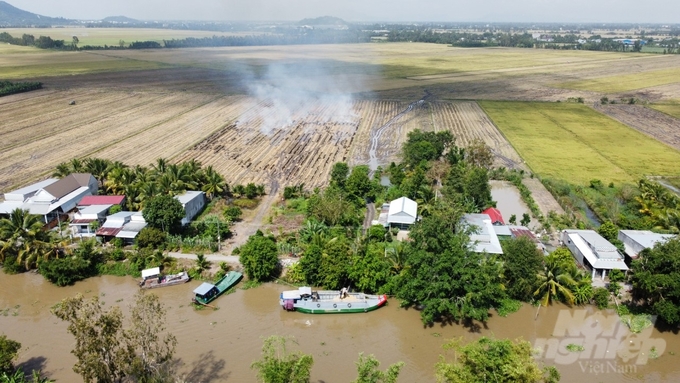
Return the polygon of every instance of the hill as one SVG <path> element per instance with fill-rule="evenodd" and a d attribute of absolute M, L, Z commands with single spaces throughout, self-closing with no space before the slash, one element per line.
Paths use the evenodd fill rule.
<path fill-rule="evenodd" d="M 102 20 L 103 22 L 118 23 L 137 23 L 140 21 L 124 16 L 111 16 L 103 19 Z"/>
<path fill-rule="evenodd" d="M 67 24 L 71 23 L 71 20 L 60 18 L 55 18 L 43 16 L 19 9 L 4 1 L 0 1 L 0 26 L 48 26 L 56 24 Z"/>

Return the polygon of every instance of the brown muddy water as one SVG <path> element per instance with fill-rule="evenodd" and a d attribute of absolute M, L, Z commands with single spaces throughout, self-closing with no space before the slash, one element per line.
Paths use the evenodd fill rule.
<path fill-rule="evenodd" d="M 562 382 L 680 382 L 680 335 L 651 329 L 640 337 L 654 340 L 659 358 L 645 361 L 635 343 L 631 342 L 633 358 L 625 360 L 608 353 L 600 343 L 594 355 L 578 354 L 581 360 L 567 360 L 576 355 L 563 350 L 566 344 L 580 342 L 589 333 L 605 343 L 611 340 L 611 331 L 600 331 L 595 323 L 606 323 L 606 316 L 593 316 L 597 311 L 570 310 L 563 306 L 541 308 L 538 319 L 534 320 L 536 309 L 528 305 L 506 318 L 494 316 L 476 332 L 458 325 L 423 328 L 417 311 L 401 309 L 395 299 L 379 310 L 363 314 L 331 315 L 314 315 L 286 312 L 278 305 L 279 292 L 290 288 L 276 284 L 267 284 L 251 290 L 239 290 L 232 294 L 218 298 L 214 303 L 221 309 L 196 311 L 189 305 L 192 290 L 200 283 L 192 280 L 189 284 L 153 290 L 167 307 L 167 327 L 178 339 L 177 356 L 181 361 L 180 373 L 190 382 L 255 382 L 255 374 L 249 366 L 259 356 L 263 337 L 274 334 L 295 336 L 302 352 L 314 354 L 313 382 L 348 382 L 356 378 L 355 362 L 360 352 L 375 354 L 384 367 L 399 360 L 406 363 L 399 382 L 434 382 L 434 365 L 442 351 L 441 346 L 448 339 L 458 337 L 473 340 L 482 335 L 491 335 L 501 338 L 522 338 L 537 346 L 544 340 L 563 343 L 549 355 L 543 354 L 540 361 L 556 365 L 562 375 Z M 0 273 L 0 333 L 23 343 L 19 363 L 28 368 L 39 368 L 59 382 L 79 382 L 83 380 L 71 370 L 76 359 L 70 354 L 75 340 L 66 332 L 66 324 L 50 314 L 50 307 L 63 298 L 81 293 L 88 297 L 98 295 L 107 307 L 114 305 L 127 306 L 138 288 L 134 278 L 108 276 L 92 278 L 70 287 L 58 288 L 35 273 L 10 276 Z M 578 331 L 564 329 L 578 320 L 579 313 L 592 320 L 584 322 Z M 617 320 L 606 325 L 616 327 Z"/>
<path fill-rule="evenodd" d="M 501 212 L 504 221 L 508 224 L 512 214 L 516 215 L 517 225 L 521 220 L 524 213 L 531 215 L 530 211 L 526 204 L 522 200 L 519 191 L 512 183 L 505 181 L 491 180 L 489 183 L 491 187 L 491 191 L 492 199 L 497 202 L 497 209 Z M 532 229 L 538 228 L 541 225 L 533 218 L 529 226 Z"/>

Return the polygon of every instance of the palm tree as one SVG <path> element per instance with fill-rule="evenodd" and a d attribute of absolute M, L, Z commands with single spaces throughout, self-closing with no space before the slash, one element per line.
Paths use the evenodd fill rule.
<path fill-rule="evenodd" d="M 240 196 L 243 196 L 245 193 L 245 188 L 243 185 L 239 184 L 234 186 L 233 185 L 232 191 L 236 194 Z"/>
<path fill-rule="evenodd" d="M 132 183 L 134 179 L 134 173 L 129 168 L 122 164 L 118 164 L 114 163 L 111 168 L 105 181 L 105 186 L 108 191 L 113 194 L 122 194 L 125 187 L 125 185 Z"/>
<path fill-rule="evenodd" d="M 544 270 L 537 275 L 540 285 L 532 295 L 539 297 L 540 304 L 538 308 L 542 306 L 546 306 L 556 299 L 562 298 L 570 305 L 574 304 L 576 299 L 573 293 L 572 289 L 579 284 L 575 278 L 573 270 L 567 263 L 561 263 L 557 257 L 548 255 L 544 261 Z M 538 316 L 538 309 L 536 314 Z"/>
<path fill-rule="evenodd" d="M 152 165 L 152 170 L 155 174 L 158 177 L 165 173 L 166 172 L 167 164 L 167 160 L 163 158 L 157 158 L 156 163 Z"/>
<path fill-rule="evenodd" d="M 263 184 L 258 184 L 260 185 L 256 185 L 256 191 L 259 196 L 264 196 L 266 194 L 265 191 L 265 185 Z"/>
<path fill-rule="evenodd" d="M 70 166 L 72 170 L 73 173 L 83 173 L 85 170 L 85 163 L 81 160 L 78 158 L 72 158 L 70 162 Z"/>
<path fill-rule="evenodd" d="M 56 166 L 55 170 L 52 174 L 52 177 L 62 178 L 67 176 L 71 174 L 72 173 L 70 165 L 66 162 L 62 162 Z"/>
<path fill-rule="evenodd" d="M 111 161 L 103 159 L 97 158 L 88 158 L 84 160 L 85 164 L 85 170 L 94 176 L 98 181 L 100 189 L 103 187 L 108 173 L 111 168 Z"/>
<path fill-rule="evenodd" d="M 138 182 L 136 185 L 138 194 L 136 199 L 137 203 L 137 206 L 140 210 L 143 209 L 145 202 L 155 195 L 159 195 L 158 183 L 151 181 L 148 182 Z"/>
<path fill-rule="evenodd" d="M 202 271 L 207 269 L 211 267 L 211 262 L 206 259 L 205 255 L 201 254 L 197 254 L 196 264 L 196 268 L 200 274 Z"/>
<path fill-rule="evenodd" d="M 165 174 L 170 182 L 172 194 L 180 194 L 188 190 L 196 190 L 198 185 L 197 181 L 194 174 L 190 173 L 187 167 L 174 164 L 168 165 Z"/>
<path fill-rule="evenodd" d="M 385 254 L 391 266 L 390 267 L 391 272 L 393 275 L 397 275 L 401 273 L 406 267 L 406 256 L 404 250 L 404 244 L 400 243 L 393 247 L 394 248 L 387 249 Z"/>
<path fill-rule="evenodd" d="M 212 168 L 212 166 L 208 166 L 203 173 L 203 184 L 202 189 L 206 194 L 209 200 L 212 200 L 215 195 L 219 195 L 223 193 L 227 190 L 227 185 L 223 177 Z"/>
<path fill-rule="evenodd" d="M 18 208 L 11 213 L 9 218 L 3 218 L 0 222 L 0 240 L 2 241 L 1 248 L 3 262 L 8 253 L 15 253 L 17 263 L 23 263 L 27 269 L 33 268 L 39 259 L 44 258 L 46 259 L 50 257 L 52 240 L 49 234 L 43 230 L 43 224 L 39 217 L 34 215 L 30 215 L 28 211 Z"/>

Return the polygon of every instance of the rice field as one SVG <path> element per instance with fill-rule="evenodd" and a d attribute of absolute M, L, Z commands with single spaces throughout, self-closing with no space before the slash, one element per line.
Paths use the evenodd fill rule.
<path fill-rule="evenodd" d="M 647 106 L 659 111 L 676 118 L 680 119 L 680 100 L 671 100 L 665 103 L 651 104 Z M 679 122 L 680 125 L 680 120 Z"/>
<path fill-rule="evenodd" d="M 558 84 L 559 87 L 571 89 L 592 91 L 604 93 L 617 93 L 671 84 L 680 83 L 680 67 L 666 69 L 627 74 L 620 74 L 604 77 L 576 81 L 566 82 Z"/>
<path fill-rule="evenodd" d="M 680 175 L 680 170 L 677 166 L 680 160 L 680 152 L 665 145 L 582 104 L 521 102 L 499 102 L 481 101 L 480 105 L 510 142 L 532 170 L 541 176 L 563 179 L 576 184 L 586 184 L 593 179 L 599 179 L 605 182 L 633 182 L 646 175 L 660 175 L 669 176 Z"/>

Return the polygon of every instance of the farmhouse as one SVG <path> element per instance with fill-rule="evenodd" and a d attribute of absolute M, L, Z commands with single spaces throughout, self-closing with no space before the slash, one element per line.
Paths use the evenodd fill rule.
<path fill-rule="evenodd" d="M 675 235 L 654 233 L 647 230 L 619 230 L 618 239 L 623 242 L 625 255 L 631 259 L 637 259 L 641 251 L 647 248 L 652 248 L 657 243 L 662 242 L 675 237 Z"/>
<path fill-rule="evenodd" d="M 407 230 L 414 224 L 417 219 L 417 203 L 414 201 L 406 197 L 401 197 L 401 198 L 391 201 L 389 207 L 387 218 L 387 225 L 390 227 L 396 227 L 402 230 Z"/>
<path fill-rule="evenodd" d="M 26 201 L 42 188 L 59 181 L 55 178 L 51 178 L 10 192 L 4 193 L 4 202 L 0 203 L 0 215 L 5 216 L 11 214 L 11 212 L 17 208 L 22 208 L 25 202 Z"/>
<path fill-rule="evenodd" d="M 185 212 L 185 217 L 181 219 L 181 224 L 184 226 L 190 223 L 193 218 L 202 210 L 205 205 L 205 193 L 201 191 L 188 191 L 183 194 L 174 197 L 182 204 Z"/>
<path fill-rule="evenodd" d="M 116 234 L 116 238 L 121 238 L 125 244 L 129 244 L 133 244 L 132 243 L 141 230 L 145 228 L 147 224 L 141 212 L 136 212 L 130 216 L 130 220 L 124 224 L 120 231 Z"/>
<path fill-rule="evenodd" d="M 628 267 L 625 262 L 623 257 L 618 251 L 616 247 L 596 232 L 592 230 L 563 230 L 561 239 L 579 263 L 587 269 L 592 271 L 593 280 L 599 271 L 603 280 L 606 276 L 607 270 L 617 269 L 627 271 Z"/>
<path fill-rule="evenodd" d="M 132 215 L 137 214 L 134 212 L 122 211 L 108 216 L 107 215 L 106 220 L 102 226 L 96 231 L 96 235 L 106 238 L 112 238 L 116 236 L 131 219 Z"/>
<path fill-rule="evenodd" d="M 85 196 L 98 193 L 98 182 L 90 173 L 74 173 L 57 181 L 48 180 L 8 193 L 10 199 L 6 201 L 7 205 L 3 206 L 0 211 L 5 211 L 8 207 L 17 208 L 28 210 L 30 214 L 42 216 L 45 223 L 49 227 L 55 227 L 64 214 L 76 207 L 76 204 Z M 18 204 L 22 198 L 21 205 Z"/>
<path fill-rule="evenodd" d="M 73 235 L 82 238 L 95 236 L 96 228 L 93 228 L 93 222 L 97 222 L 96 227 L 100 227 L 106 218 L 106 215 L 112 205 L 108 204 L 109 205 L 96 205 L 84 206 L 77 209 L 73 216 L 73 218 L 69 224 Z"/>
<path fill-rule="evenodd" d="M 462 220 L 463 222 L 474 231 L 470 236 L 470 245 L 473 250 L 478 253 L 503 254 L 503 251 L 498 237 L 494 229 L 491 218 L 486 214 L 464 214 Z"/>

